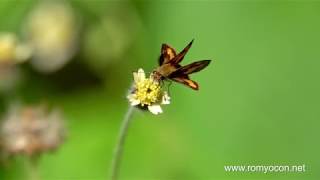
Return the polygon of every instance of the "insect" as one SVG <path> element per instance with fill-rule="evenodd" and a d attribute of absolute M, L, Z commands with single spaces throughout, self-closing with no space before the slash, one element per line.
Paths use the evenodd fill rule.
<path fill-rule="evenodd" d="M 212 60 L 205 60 L 197 61 L 187 65 L 183 66 L 179 64 L 183 59 L 186 54 L 190 48 L 193 42 L 193 40 L 178 54 L 176 54 L 176 52 L 173 48 L 166 44 L 162 44 L 161 53 L 160 57 L 159 58 L 159 66 L 153 73 L 153 77 L 157 80 L 163 80 L 168 79 L 185 85 L 195 90 L 199 90 L 199 85 L 194 81 L 189 78 L 189 74 L 191 74 L 200 71 L 206 67 L 208 66 L 211 61 Z"/>

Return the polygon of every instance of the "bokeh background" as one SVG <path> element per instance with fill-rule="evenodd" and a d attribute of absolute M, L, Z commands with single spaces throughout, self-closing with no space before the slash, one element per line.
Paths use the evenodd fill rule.
<path fill-rule="evenodd" d="M 319 48 L 320 36 L 320 2 L 307 2 L 229 1 L 141 1 L 137 0 L 119 1 L 89 0 L 55 1 L 56 2 L 29 0 L 0 0 L 0 31 L 14 33 L 21 42 L 35 43 L 33 52 L 25 61 L 15 65 L 13 73 L 1 72 L 0 114 L 5 117 L 9 104 L 17 101 L 23 104 L 46 103 L 62 109 L 69 134 L 65 142 L 56 152 L 41 155 L 39 166 L 39 172 L 42 179 L 53 180 L 64 179 L 99 180 L 108 178 L 112 154 L 120 124 L 128 105 L 126 94 L 132 80 L 132 72 L 141 67 L 150 72 L 157 66 L 157 61 L 162 43 L 168 43 L 180 51 L 190 40 L 196 39 L 183 63 L 187 64 L 195 60 L 210 59 L 214 61 L 208 68 L 191 77 L 201 85 L 198 93 L 179 84 L 172 84 L 170 88 L 172 104 L 164 107 L 164 113 L 158 116 L 139 111 L 135 112 L 127 140 L 120 175 L 121 179 L 274 179 L 319 179 L 320 158 L 319 154 L 320 86 L 319 82 L 320 54 Z M 306 173 L 229 173 L 224 171 L 224 165 L 301 165 L 306 164 Z M 3 159 L 0 166 L 0 179 L 11 180 L 26 178 L 27 171 L 24 165 L 24 156 L 18 156 L 13 158 Z M 59 27 L 57 35 L 47 41 L 45 33 Z"/>

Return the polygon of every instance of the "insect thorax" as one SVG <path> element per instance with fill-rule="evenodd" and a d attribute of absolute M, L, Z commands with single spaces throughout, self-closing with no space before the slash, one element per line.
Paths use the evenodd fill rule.
<path fill-rule="evenodd" d="M 152 76 L 155 80 L 160 81 L 164 79 L 165 78 L 161 75 L 163 74 L 161 74 L 156 70 L 152 72 Z"/>
<path fill-rule="evenodd" d="M 176 68 L 170 64 L 166 64 L 162 65 L 155 70 L 156 73 L 162 77 L 162 79 L 167 78 L 168 78 L 170 74 L 176 70 Z"/>

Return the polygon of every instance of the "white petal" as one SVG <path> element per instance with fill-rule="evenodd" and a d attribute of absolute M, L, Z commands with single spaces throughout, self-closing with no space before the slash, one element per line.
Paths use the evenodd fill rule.
<path fill-rule="evenodd" d="M 134 80 L 136 83 L 141 81 L 145 80 L 145 73 L 143 69 L 141 68 L 137 71 L 139 72 L 135 72 L 133 73 L 134 79 Z"/>
<path fill-rule="evenodd" d="M 162 109 L 161 109 L 160 105 L 150 105 L 152 106 L 148 106 L 148 110 L 152 113 L 156 115 L 160 113 L 162 113 Z"/>
<path fill-rule="evenodd" d="M 134 94 L 129 94 L 127 97 L 129 101 L 131 104 L 131 106 L 135 106 L 139 104 L 140 104 L 140 102 L 137 98 L 136 100 Z"/>
<path fill-rule="evenodd" d="M 127 97 L 128 100 L 131 101 L 134 99 L 134 95 L 132 94 L 128 94 Z"/>
<path fill-rule="evenodd" d="M 170 99 L 171 99 L 167 92 L 165 91 L 162 97 L 162 101 L 161 104 L 170 104 Z"/>
<path fill-rule="evenodd" d="M 134 100 L 132 101 L 131 102 L 131 106 L 135 106 L 140 104 L 140 101 L 138 100 Z"/>
<path fill-rule="evenodd" d="M 138 72 L 133 72 L 134 79 L 134 83 L 135 81 L 137 84 L 138 80 Z"/>

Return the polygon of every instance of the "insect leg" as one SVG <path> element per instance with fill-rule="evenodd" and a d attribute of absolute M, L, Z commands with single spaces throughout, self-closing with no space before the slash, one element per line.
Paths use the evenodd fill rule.
<path fill-rule="evenodd" d="M 169 83 L 167 87 L 168 94 L 170 97 L 170 87 L 172 83 L 172 82 L 173 81 L 169 80 L 168 79 Z"/>

